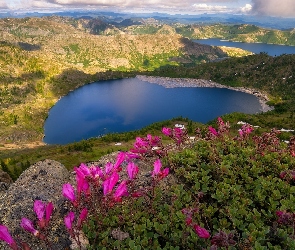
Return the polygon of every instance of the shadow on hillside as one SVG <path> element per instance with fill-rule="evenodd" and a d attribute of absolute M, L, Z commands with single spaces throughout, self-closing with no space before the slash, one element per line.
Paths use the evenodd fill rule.
<path fill-rule="evenodd" d="M 20 83 L 26 81 L 35 82 L 33 81 L 44 79 L 45 77 L 44 71 L 38 70 L 33 72 L 24 73 L 19 76 L 15 77 L 10 75 L 4 76 L 1 77 L 1 82 L 7 84 L 11 84 Z"/>
<path fill-rule="evenodd" d="M 31 44 L 23 42 L 18 42 L 17 45 L 22 49 L 26 51 L 36 51 L 41 49 L 41 46 L 36 44 Z"/>
<path fill-rule="evenodd" d="M 68 92 L 86 84 L 93 82 L 105 80 L 125 78 L 130 77 L 134 77 L 139 72 L 126 72 L 114 71 L 110 70 L 105 72 L 100 72 L 93 74 L 88 74 L 80 70 L 72 69 L 69 69 L 65 70 L 60 74 L 56 76 L 52 79 L 51 90 L 53 94 L 57 97 L 63 96 L 64 95 L 68 93 Z"/>
<path fill-rule="evenodd" d="M 227 57 L 227 54 L 223 52 L 220 48 L 216 47 L 213 47 L 209 45 L 200 44 L 193 41 L 187 38 L 182 37 L 178 40 L 184 45 L 182 50 L 183 54 L 187 56 L 189 58 L 196 60 L 196 59 L 203 60 L 207 62 L 213 61 L 220 58 Z"/>

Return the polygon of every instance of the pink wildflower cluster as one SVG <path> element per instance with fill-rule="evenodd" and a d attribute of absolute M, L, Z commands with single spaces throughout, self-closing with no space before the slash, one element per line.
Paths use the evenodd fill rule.
<path fill-rule="evenodd" d="M 223 123 L 225 122 L 221 119 L 223 118 L 218 117 L 217 121 L 218 129 L 216 129 L 211 126 L 208 127 L 207 139 L 214 139 L 214 138 L 222 136 L 228 133 L 230 128 L 229 122 Z"/>
<path fill-rule="evenodd" d="M 224 134 L 229 133 L 230 126 L 229 122 L 227 122 L 225 123 L 221 117 L 218 117 L 217 122 L 218 126 L 218 130 L 219 134 Z"/>
<path fill-rule="evenodd" d="M 172 129 L 172 128 L 163 127 L 162 129 L 162 133 L 167 136 L 171 138 L 175 143 L 178 147 L 179 146 L 185 142 L 188 139 L 187 132 L 185 129 L 183 129 L 176 127 Z"/>
<path fill-rule="evenodd" d="M 79 244 L 79 230 L 81 230 L 82 224 L 86 221 L 88 216 L 95 216 L 95 214 L 106 214 L 108 210 L 118 203 L 121 202 L 123 197 L 139 197 L 145 194 L 142 190 L 135 190 L 134 183 L 137 177 L 139 170 L 138 166 L 130 160 L 128 153 L 120 152 L 114 164 L 109 162 L 102 168 L 98 166 L 93 166 L 89 167 L 83 164 L 74 169 L 76 174 L 76 189 L 69 183 L 64 184 L 62 192 L 64 197 L 70 201 L 75 211 L 70 211 L 64 219 L 65 225 L 73 239 Z M 154 162 L 154 170 L 150 173 L 156 183 L 168 175 L 169 171 L 169 168 L 162 169 L 161 161 L 159 159 Z M 123 168 L 125 168 L 128 179 L 120 181 L 120 172 L 122 172 Z M 156 138 L 148 137 L 148 141 L 156 143 L 160 140 Z M 141 140 L 137 139 L 137 143 L 141 143 Z M 76 214 L 80 214 L 79 215 L 75 221 Z"/>
<path fill-rule="evenodd" d="M 254 130 L 253 126 L 247 123 L 245 124 L 244 124 L 238 132 L 239 132 L 239 137 L 240 135 L 239 139 L 242 140 L 243 140 L 249 137 L 249 136 L 253 131 Z"/>
<path fill-rule="evenodd" d="M 34 225 L 33 221 L 25 217 L 21 219 L 21 221 L 20 226 L 25 230 L 32 234 L 38 238 L 46 242 L 46 244 L 49 244 L 47 240 L 47 229 L 54 207 L 53 208 L 53 203 L 50 202 L 46 204 L 40 200 L 35 200 L 34 204 L 33 209 L 38 219 L 37 224 L 38 225 Z M 3 225 L 0 225 L 0 240 L 4 241 L 9 245 L 11 249 L 16 250 L 21 249 L 30 250 L 30 248 L 28 244 L 24 242 L 16 242 L 10 234 L 7 227 Z"/>
<path fill-rule="evenodd" d="M 134 144 L 133 148 L 130 151 L 127 156 L 132 159 L 133 158 L 143 157 L 152 156 L 162 157 L 164 153 L 162 144 L 161 139 L 161 138 L 157 136 L 153 136 L 149 134 L 145 138 L 137 137 Z"/>
<path fill-rule="evenodd" d="M 256 146 L 257 152 L 261 154 L 262 155 L 264 155 L 264 152 L 267 150 L 271 152 L 278 152 L 279 150 L 280 141 L 278 137 L 277 137 L 280 132 L 278 130 L 274 129 L 272 129 L 271 132 L 267 133 L 264 133 L 260 136 L 253 136 L 253 140 L 256 144 Z"/>

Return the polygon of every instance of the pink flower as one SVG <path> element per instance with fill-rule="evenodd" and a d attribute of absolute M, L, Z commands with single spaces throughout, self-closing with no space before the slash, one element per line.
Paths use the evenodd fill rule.
<path fill-rule="evenodd" d="M 119 177 L 118 173 L 114 172 L 108 179 L 103 182 L 103 191 L 104 195 L 106 195 L 111 192 L 112 192 L 113 187 L 115 186 L 119 179 Z"/>
<path fill-rule="evenodd" d="M 122 181 L 116 190 L 113 196 L 115 201 L 121 201 L 121 197 L 123 196 L 127 196 L 128 195 L 127 184 L 126 186 L 126 181 Z"/>
<path fill-rule="evenodd" d="M 36 213 L 37 217 L 39 220 L 40 222 L 43 219 L 45 211 L 45 204 L 40 200 L 35 200 L 34 203 L 34 212 Z"/>
<path fill-rule="evenodd" d="M 160 179 L 162 179 L 166 177 L 169 173 L 170 169 L 169 168 L 165 168 L 165 169 L 161 171 L 159 175 Z"/>
<path fill-rule="evenodd" d="M 218 136 L 218 131 L 217 133 L 216 129 L 211 126 L 209 126 L 208 129 L 211 133 L 212 134 L 215 136 Z"/>
<path fill-rule="evenodd" d="M 39 236 L 39 231 L 35 229 L 32 221 L 26 218 L 22 218 L 21 222 L 20 224 L 22 228 L 31 233 L 35 236 Z"/>
<path fill-rule="evenodd" d="M 49 202 L 46 207 L 45 212 L 45 217 L 46 225 L 48 224 L 53 211 L 54 207 L 52 202 Z"/>
<path fill-rule="evenodd" d="M 165 169 L 161 171 L 162 164 L 160 160 L 161 159 L 157 159 L 154 163 L 154 169 L 152 173 L 152 177 L 158 177 L 160 180 L 167 176 L 169 173 L 169 168 L 165 168 Z"/>
<path fill-rule="evenodd" d="M 81 212 L 79 218 L 78 217 L 77 227 L 80 228 L 82 224 L 86 219 L 88 214 L 88 212 L 87 208 L 84 208 Z"/>
<path fill-rule="evenodd" d="M 15 241 L 14 240 L 10 234 L 7 227 L 3 225 L 0 225 L 0 240 L 4 241 L 13 249 L 18 249 L 18 248 Z"/>
<path fill-rule="evenodd" d="M 240 137 L 243 137 L 244 133 L 242 129 L 240 129 L 238 130 Z"/>
<path fill-rule="evenodd" d="M 210 233 L 204 228 L 200 227 L 200 226 L 196 224 L 193 226 L 196 233 L 200 238 L 202 238 L 206 239 L 210 237 Z"/>
<path fill-rule="evenodd" d="M 82 171 L 76 171 L 76 175 L 77 191 L 79 195 L 80 195 L 82 191 L 86 194 L 89 194 L 90 192 L 90 186 L 88 182 L 85 177 L 85 176 Z"/>
<path fill-rule="evenodd" d="M 116 163 L 114 165 L 114 169 L 117 170 L 123 162 L 125 159 L 126 153 L 122 152 L 120 152 L 117 156 Z"/>
<path fill-rule="evenodd" d="M 220 125 L 224 125 L 224 122 L 221 117 L 218 117 L 218 122 Z"/>
<path fill-rule="evenodd" d="M 138 166 L 137 166 L 132 162 L 131 162 L 127 165 L 127 169 L 128 175 L 131 180 L 137 177 L 135 176 L 137 175 L 139 170 Z"/>
<path fill-rule="evenodd" d="M 126 153 L 126 155 L 127 161 L 131 161 L 130 160 L 139 158 L 139 155 L 135 153 L 131 153 L 130 152 Z"/>
<path fill-rule="evenodd" d="M 154 163 L 154 168 L 152 174 L 153 177 L 159 174 L 160 172 L 161 166 L 162 168 L 162 164 L 160 160 L 161 159 L 157 159 Z"/>
<path fill-rule="evenodd" d="M 162 133 L 167 136 L 171 136 L 172 134 L 172 129 L 171 128 L 163 127 L 162 129 Z"/>
<path fill-rule="evenodd" d="M 39 225 L 42 229 L 43 228 L 48 225 L 50 218 L 51 215 L 54 208 L 52 203 L 50 201 L 45 208 L 45 203 L 44 203 L 40 200 L 35 200 L 34 205 L 34 210 L 36 214 L 38 219 L 39 219 Z M 44 212 L 46 217 L 44 220 Z"/>
<path fill-rule="evenodd" d="M 158 146 L 158 145 L 161 140 L 161 138 L 157 136 L 152 137 L 154 136 L 151 135 L 149 134 L 148 133 L 147 138 L 149 142 L 149 145 L 153 147 L 154 146 Z"/>
<path fill-rule="evenodd" d="M 68 184 L 64 184 L 63 187 L 62 192 L 63 196 L 73 202 L 77 201 L 76 200 L 75 193 L 74 189 L 70 183 L 66 183 Z"/>
<path fill-rule="evenodd" d="M 96 166 L 91 166 L 93 167 L 90 167 L 91 174 L 94 179 L 98 179 L 99 178 L 103 179 L 104 178 L 104 174 L 100 167 Z"/>
<path fill-rule="evenodd" d="M 70 231 L 72 230 L 72 225 L 75 218 L 75 216 L 74 212 L 70 211 L 66 217 L 64 218 L 64 222 L 67 229 Z"/>
<path fill-rule="evenodd" d="M 79 167 L 80 168 L 75 168 L 76 174 L 77 172 L 78 171 L 84 175 L 84 177 L 91 175 L 91 172 L 89 167 L 83 163 L 81 163 Z"/>
<path fill-rule="evenodd" d="M 105 174 L 107 175 L 111 173 L 114 167 L 114 166 L 111 162 L 107 162 L 109 163 L 106 163 L 105 168 Z"/>

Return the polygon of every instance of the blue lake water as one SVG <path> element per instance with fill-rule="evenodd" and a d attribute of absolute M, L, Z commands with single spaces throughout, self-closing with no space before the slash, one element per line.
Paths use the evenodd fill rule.
<path fill-rule="evenodd" d="M 159 85 L 142 81 L 136 78 L 111 80 L 92 83 L 79 88 L 60 99 L 57 103 L 50 111 L 44 127 L 45 136 L 43 141 L 49 144 L 64 144 L 94 137 L 113 132 L 124 132 L 139 129 L 152 123 L 180 116 L 190 118 L 191 120 L 205 123 L 223 114 L 235 112 L 252 113 L 260 112 L 261 106 L 257 98 L 252 95 L 227 89 L 209 88 L 165 88 Z"/>
<path fill-rule="evenodd" d="M 274 44 L 256 43 L 248 43 L 238 42 L 226 41 L 218 39 L 213 38 L 211 39 L 207 39 L 193 40 L 193 41 L 198 43 L 205 44 L 213 46 L 223 46 L 240 48 L 246 50 L 250 51 L 256 54 L 258 54 L 262 52 L 264 52 L 271 56 L 279 56 L 283 54 L 295 54 L 295 46 L 278 45 Z"/>

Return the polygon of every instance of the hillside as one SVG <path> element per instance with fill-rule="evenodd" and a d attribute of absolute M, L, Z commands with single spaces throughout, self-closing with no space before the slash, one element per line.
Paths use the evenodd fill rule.
<path fill-rule="evenodd" d="M 0 76 L 1 80 L 0 91 L 0 143 L 7 143 L 41 141 L 43 134 L 43 124 L 49 110 L 59 98 L 77 87 L 92 81 L 103 79 L 133 76 L 140 71 L 150 71 L 165 65 L 177 65 L 181 62 L 194 64 L 213 60 L 227 56 L 221 49 L 194 43 L 180 35 L 165 31 L 154 34 L 131 35 L 120 32 L 114 35 L 97 35 L 101 26 L 105 28 L 112 28 L 112 24 L 106 24 L 102 21 L 89 19 L 78 19 L 53 16 L 54 17 L 14 19 L 10 18 L 0 19 Z"/>
<path fill-rule="evenodd" d="M 208 25 L 200 24 L 184 24 L 178 23 L 170 25 L 170 30 L 177 34 L 193 39 L 197 39 L 216 38 L 249 43 L 263 43 L 291 45 L 295 45 L 295 29 L 281 30 L 262 28 L 255 25 L 243 24 L 212 24 Z M 163 29 L 165 26 L 167 31 L 167 24 L 158 24 L 151 24 L 131 25 L 124 28 L 119 27 L 123 32 L 131 34 L 153 34 L 157 33 Z"/>
<path fill-rule="evenodd" d="M 215 24 L 217 25 L 202 26 L 194 25 L 190 28 L 193 30 L 191 37 L 199 39 L 208 38 L 214 38 L 227 39 L 233 41 L 237 41 L 249 43 L 258 43 L 256 42 L 265 43 L 269 43 L 291 45 L 295 45 L 295 34 L 294 30 L 282 30 L 268 29 L 257 27 L 259 26 L 245 24 L 239 25 L 229 25 Z M 181 34 L 183 32 L 178 32 Z"/>

